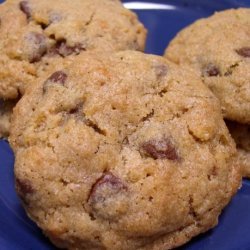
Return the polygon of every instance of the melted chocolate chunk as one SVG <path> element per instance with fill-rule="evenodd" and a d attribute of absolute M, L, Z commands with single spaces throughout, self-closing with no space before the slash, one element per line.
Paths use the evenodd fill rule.
<path fill-rule="evenodd" d="M 46 80 L 54 83 L 58 83 L 64 85 L 66 81 L 68 76 L 67 75 L 65 72 L 61 71 L 57 71 L 55 72 Z"/>
<path fill-rule="evenodd" d="M 235 51 L 241 56 L 244 57 L 250 57 L 250 47 L 245 47 L 241 48 Z"/>
<path fill-rule="evenodd" d="M 43 92 L 44 94 L 47 90 L 47 87 L 52 84 L 57 84 L 64 85 L 66 81 L 68 76 L 67 75 L 65 72 L 61 71 L 57 71 L 53 73 L 45 82 L 43 88 Z"/>
<path fill-rule="evenodd" d="M 89 210 L 89 214 L 92 219 L 96 219 L 96 217 L 106 219 L 110 221 L 119 219 L 122 215 L 126 213 L 128 206 L 129 199 L 128 194 L 128 188 L 126 184 L 121 179 L 110 172 L 105 172 L 95 183 L 92 188 L 89 194 L 88 201 L 87 209 Z"/>
<path fill-rule="evenodd" d="M 31 17 L 31 9 L 28 1 L 21 1 L 19 4 L 20 10 L 26 15 L 27 19 L 30 19 Z"/>
<path fill-rule="evenodd" d="M 57 54 L 63 57 L 70 56 L 68 55 L 75 54 L 79 54 L 82 50 L 86 50 L 85 49 L 83 45 L 79 43 L 72 47 L 67 45 L 66 40 L 60 40 L 59 42 L 58 40 L 54 47 L 51 48 L 49 52 L 52 55 Z"/>
<path fill-rule="evenodd" d="M 220 75 L 220 71 L 218 67 L 212 64 L 208 64 L 208 65 L 204 67 L 203 72 L 203 76 L 207 76 L 211 77 Z"/>
<path fill-rule="evenodd" d="M 29 45 L 31 49 L 30 53 L 29 54 L 29 59 L 30 63 L 32 63 L 40 61 L 42 57 L 47 51 L 47 44 L 46 37 L 42 34 L 36 32 L 32 32 L 28 34 L 27 39 Z"/>
<path fill-rule="evenodd" d="M 17 178 L 16 181 L 16 189 L 21 199 L 25 202 L 26 202 L 26 199 L 27 195 L 32 194 L 35 192 L 35 191 L 32 186 L 30 182 L 31 181 L 26 180 L 22 180 Z"/>
<path fill-rule="evenodd" d="M 116 194 L 122 191 L 123 190 L 127 190 L 127 189 L 126 185 L 122 182 L 122 180 L 114 175 L 110 172 L 105 172 L 102 177 L 98 179 L 94 185 L 93 185 L 89 195 L 88 202 L 92 203 L 103 202 L 111 196 Z"/>
<path fill-rule="evenodd" d="M 141 145 L 140 151 L 147 156 L 151 157 L 154 159 L 161 159 L 178 160 L 179 158 L 176 148 L 170 139 L 166 138 L 164 138 L 160 140 L 151 140 L 146 142 Z"/>

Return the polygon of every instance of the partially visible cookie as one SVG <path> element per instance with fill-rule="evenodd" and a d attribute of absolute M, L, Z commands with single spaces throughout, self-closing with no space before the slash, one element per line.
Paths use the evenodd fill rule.
<path fill-rule="evenodd" d="M 172 40 L 165 53 L 165 56 L 172 61 L 180 65 L 185 64 L 190 66 L 194 69 L 204 82 L 220 100 L 222 106 L 222 110 L 225 118 L 243 123 L 250 124 L 250 33 L 250 9 L 244 8 L 223 11 L 217 13 L 211 17 L 199 20 L 183 30 Z"/>
<path fill-rule="evenodd" d="M 236 143 L 238 151 L 238 160 L 243 169 L 243 173 L 244 177 L 250 177 L 250 126 L 248 125 L 243 125 L 238 123 L 227 121 L 227 125 L 232 136 Z"/>
<path fill-rule="evenodd" d="M 15 108 L 13 118 L 10 141 L 16 156 L 15 171 L 17 191 L 29 216 L 40 226 L 53 243 L 62 248 L 75 249 L 88 249 L 127 250 L 142 249 L 153 250 L 174 248 L 186 242 L 196 235 L 206 231 L 217 224 L 219 215 L 239 186 L 241 177 L 239 167 L 233 163 L 236 152 L 235 145 L 224 123 L 218 101 L 202 82 L 187 69 L 178 67 L 161 57 L 130 51 L 125 51 L 112 54 L 106 53 L 80 55 L 73 63 L 63 66 L 31 87 Z"/>
<path fill-rule="evenodd" d="M 138 21 L 136 14 L 124 8 L 120 1 L 108 0 L 74 0 L 73 2 L 69 0 L 26 0 L 22 1 L 18 0 L 8 0 L 0 5 L 0 99 L 5 100 L 17 100 L 24 92 L 27 86 L 31 85 L 37 78 L 44 67 L 48 68 L 48 64 L 69 56 L 75 56 L 86 51 L 114 51 L 131 49 L 132 50 L 143 50 L 146 36 L 146 31 L 142 24 Z"/>

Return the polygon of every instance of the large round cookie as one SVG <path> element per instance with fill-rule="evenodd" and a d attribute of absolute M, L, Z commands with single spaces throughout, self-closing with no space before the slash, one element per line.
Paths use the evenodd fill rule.
<path fill-rule="evenodd" d="M 144 49 L 145 38 L 146 32 L 143 26 L 137 19 L 136 15 L 123 7 L 120 1 L 108 0 L 67 0 L 28 0 L 24 1 L 14 0 L 8 0 L 0 6 L 0 99 L 18 99 L 24 92 L 26 87 L 33 83 L 51 59 L 54 61 L 59 58 L 63 58 L 72 55 L 76 55 L 85 51 L 113 51 L 129 49 L 142 50 Z"/>
<path fill-rule="evenodd" d="M 219 12 L 208 18 L 199 20 L 182 31 L 173 39 L 165 53 L 166 57 L 176 63 L 181 64 L 186 64 L 193 67 L 197 73 L 201 76 L 203 81 L 213 92 L 219 99 L 221 103 L 224 116 L 228 119 L 250 124 L 250 33 L 250 9 L 243 9 L 230 10 Z"/>
<path fill-rule="evenodd" d="M 245 125 L 234 122 L 227 121 L 227 125 L 232 136 L 236 143 L 237 147 L 238 155 L 238 159 L 239 163 L 242 167 L 243 172 L 243 176 L 246 177 L 250 178 L 250 127 L 249 125 Z"/>
<path fill-rule="evenodd" d="M 17 190 L 29 215 L 43 230 L 48 237 L 59 247 L 73 249 L 131 249 L 169 249 L 185 243 L 194 236 L 217 225 L 219 215 L 239 186 L 241 178 L 239 168 L 233 162 L 236 149 L 223 120 L 218 101 L 201 81 L 185 68 L 179 68 L 160 57 L 129 51 L 119 53 L 80 56 L 71 64 L 58 70 L 32 87 L 15 108 L 11 133 L 11 144 L 16 154 L 15 173 Z"/>

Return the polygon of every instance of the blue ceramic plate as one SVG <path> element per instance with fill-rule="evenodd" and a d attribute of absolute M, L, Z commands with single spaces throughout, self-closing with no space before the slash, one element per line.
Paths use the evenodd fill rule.
<path fill-rule="evenodd" d="M 168 43 L 180 29 L 199 18 L 209 16 L 215 11 L 231 8 L 242 7 L 250 7 L 250 0 L 166 0 L 158 1 L 124 1 L 126 7 L 133 9 L 137 12 L 141 20 L 149 30 L 146 52 L 161 55 Z M 44 250 L 55 249 L 36 226 L 35 224 L 28 219 L 24 212 L 16 195 L 14 188 L 14 182 L 13 169 L 14 159 L 13 154 L 7 142 L 0 139 L 0 250 Z M 250 181 L 244 180 L 243 185 L 228 207 L 224 211 L 220 217 L 219 224 L 216 228 L 194 239 L 189 243 L 180 249 L 187 250 L 250 250 Z"/>

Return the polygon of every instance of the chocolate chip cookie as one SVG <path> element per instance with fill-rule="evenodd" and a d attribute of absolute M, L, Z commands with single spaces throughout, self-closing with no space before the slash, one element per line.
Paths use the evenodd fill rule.
<path fill-rule="evenodd" d="M 69 0 L 28 0 L 24 1 L 14 0 L 8 0 L 0 5 L 0 99 L 6 100 L 17 99 L 23 94 L 26 88 L 35 81 L 45 66 L 50 63 L 50 59 L 54 61 L 61 58 L 77 55 L 86 51 L 113 51 L 129 49 L 134 50 L 143 50 L 145 41 L 146 32 L 143 26 L 138 20 L 136 15 L 123 7 L 120 1 L 108 0 L 74 0 L 73 2 Z"/>
<path fill-rule="evenodd" d="M 223 11 L 217 13 L 211 17 L 199 20 L 182 31 L 174 38 L 165 52 L 165 56 L 172 61 L 178 64 L 185 64 L 194 68 L 203 81 L 213 92 L 219 99 L 221 103 L 223 113 L 225 118 L 236 121 L 240 123 L 245 123 L 250 124 L 250 33 L 250 9 L 244 8 Z"/>
<path fill-rule="evenodd" d="M 17 105 L 14 111 L 10 140 L 16 155 L 15 171 L 17 191 L 29 216 L 39 225 L 54 244 L 61 248 L 78 249 L 169 249 L 183 244 L 196 235 L 217 225 L 219 215 L 239 186 L 241 178 L 239 168 L 233 162 L 236 149 L 223 120 L 218 101 L 202 82 L 187 69 L 177 67 L 164 58 L 133 51 L 124 51 L 112 54 L 108 53 L 91 54 L 87 53 L 76 58 L 73 63 L 62 68 L 33 85 Z"/>
<path fill-rule="evenodd" d="M 227 121 L 226 123 L 232 136 L 236 143 L 238 152 L 238 159 L 239 163 L 242 167 L 243 171 L 243 176 L 246 177 L 250 178 L 250 126 L 248 125 L 244 125 L 234 122 Z"/>

